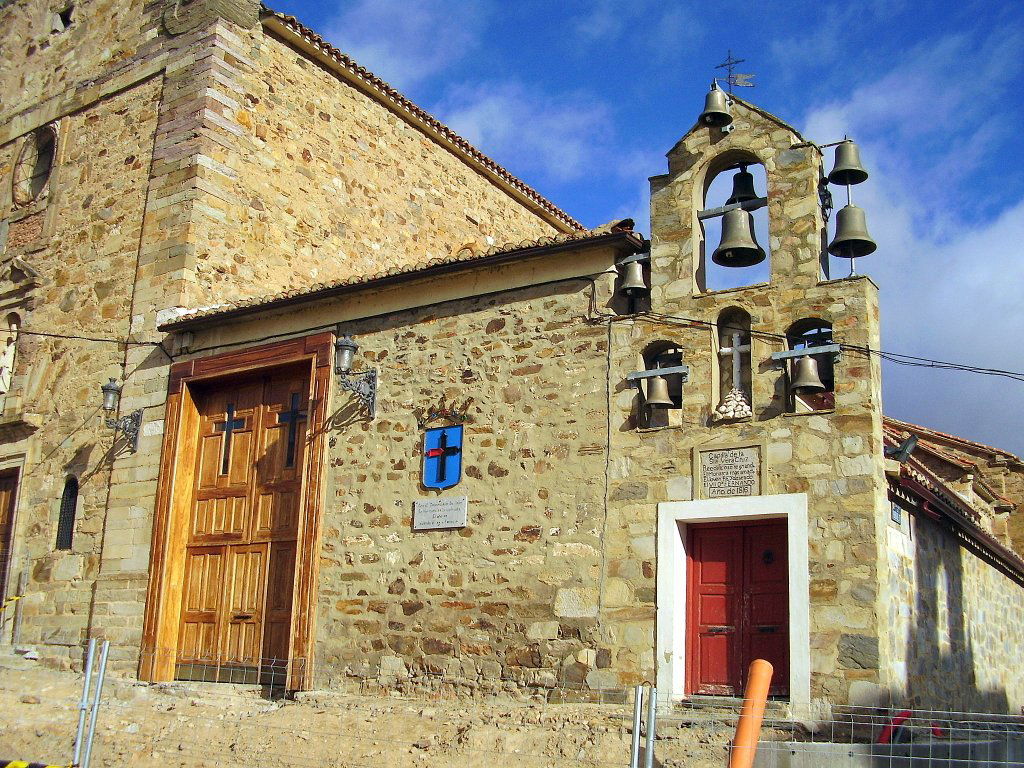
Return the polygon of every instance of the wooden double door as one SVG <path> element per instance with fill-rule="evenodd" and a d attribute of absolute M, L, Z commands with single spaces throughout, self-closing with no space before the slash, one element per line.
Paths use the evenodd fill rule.
<path fill-rule="evenodd" d="M 742 695 L 750 662 L 758 658 L 767 659 L 774 667 L 770 694 L 785 697 L 789 692 L 789 602 L 787 526 L 785 520 L 688 525 L 687 693 L 738 696 Z"/>
<path fill-rule="evenodd" d="M 179 678 L 285 686 L 289 661 L 297 533 L 303 488 L 303 470 L 307 458 L 308 370 L 294 369 L 257 377 L 224 382 L 196 393 L 199 421 L 191 517 L 185 543 L 182 605 L 175 675 Z"/>

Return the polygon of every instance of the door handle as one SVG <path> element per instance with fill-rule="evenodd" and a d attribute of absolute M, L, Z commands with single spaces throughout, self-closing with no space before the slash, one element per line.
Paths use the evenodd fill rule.
<path fill-rule="evenodd" d="M 778 624 L 773 626 L 764 626 L 758 627 L 758 633 L 774 633 L 778 631 L 779 627 Z"/>
<path fill-rule="evenodd" d="M 245 620 L 253 618 L 254 614 L 250 613 L 238 613 L 233 616 L 233 620 Z"/>
<path fill-rule="evenodd" d="M 733 628 L 730 626 L 711 626 L 706 629 L 708 634 L 725 634 L 731 632 Z"/>

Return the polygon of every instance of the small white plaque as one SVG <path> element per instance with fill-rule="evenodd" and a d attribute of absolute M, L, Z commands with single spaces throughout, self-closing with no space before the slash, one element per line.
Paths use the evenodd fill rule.
<path fill-rule="evenodd" d="M 708 498 L 760 495 L 760 450 L 756 447 L 740 448 L 700 452 L 700 468 L 704 497 Z"/>
<path fill-rule="evenodd" d="M 463 527 L 467 526 L 468 496 L 414 500 L 413 530 L 443 529 Z"/>

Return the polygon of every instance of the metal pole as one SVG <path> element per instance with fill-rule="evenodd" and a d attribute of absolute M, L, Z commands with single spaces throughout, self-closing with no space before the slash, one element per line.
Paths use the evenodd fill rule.
<path fill-rule="evenodd" d="M 657 687 L 651 686 L 648 694 L 646 746 L 645 751 L 645 768 L 653 768 L 654 758 L 654 747 L 656 723 Z"/>
<path fill-rule="evenodd" d="M 81 768 L 88 768 L 90 764 L 91 755 L 100 701 L 103 685 L 109 650 L 109 640 L 104 640 L 102 648 L 97 680 L 91 713 L 88 736 L 86 741 L 84 757 Z"/>
<path fill-rule="evenodd" d="M 640 735 L 642 714 L 643 685 L 637 685 L 635 688 L 635 696 L 633 718 L 632 743 L 631 747 L 630 768 L 639 768 Z"/>
<path fill-rule="evenodd" d="M 86 663 L 85 662 L 82 696 L 79 705 L 79 714 L 77 731 L 75 739 L 72 765 L 77 767 L 80 763 L 82 740 L 85 724 L 85 718 L 88 707 L 89 694 L 93 665 L 96 639 L 91 637 L 88 641 Z"/>

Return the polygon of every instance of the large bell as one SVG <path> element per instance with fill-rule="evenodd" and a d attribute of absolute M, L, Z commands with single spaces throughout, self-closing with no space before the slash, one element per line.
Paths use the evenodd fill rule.
<path fill-rule="evenodd" d="M 731 196 L 726 201 L 726 205 L 754 200 L 759 198 L 754 188 L 754 180 L 753 175 L 746 170 L 746 166 L 742 166 L 740 171 L 735 174 L 733 178 L 733 187 Z"/>
<path fill-rule="evenodd" d="M 753 216 L 739 207 L 725 212 L 722 218 L 722 241 L 712 254 L 712 260 L 717 264 L 727 267 L 745 267 L 755 265 L 765 260 L 766 254 L 756 241 L 753 229 Z"/>
<path fill-rule="evenodd" d="M 806 355 L 797 359 L 794 365 L 791 387 L 792 391 L 798 394 L 809 394 L 823 392 L 826 388 L 820 378 L 816 359 L 810 355 Z"/>
<path fill-rule="evenodd" d="M 649 294 L 649 289 L 644 279 L 642 263 L 638 261 L 634 261 L 626 264 L 624 270 L 622 281 L 620 287 L 620 292 L 627 296 L 632 297 L 643 296 Z"/>
<path fill-rule="evenodd" d="M 718 88 L 717 81 L 713 81 L 710 90 L 706 96 L 704 110 L 700 115 L 698 119 L 701 124 L 711 127 L 724 128 L 732 123 L 733 119 L 728 110 L 728 102 L 726 94 Z"/>
<path fill-rule="evenodd" d="M 868 173 L 861 163 L 858 146 L 852 141 L 846 140 L 836 146 L 834 167 L 828 176 L 828 182 L 844 186 L 858 184 L 868 179 Z"/>
<path fill-rule="evenodd" d="M 646 404 L 651 407 L 658 408 L 665 408 L 672 407 L 674 403 L 669 395 L 668 385 L 667 380 L 662 376 L 658 375 L 648 378 L 648 394 L 646 400 Z"/>
<path fill-rule="evenodd" d="M 877 249 L 877 244 L 870 236 L 867 230 L 864 210 L 857 206 L 851 205 L 845 205 L 838 213 L 836 219 L 836 233 L 828 247 L 828 252 L 834 256 L 845 258 L 858 258 L 872 253 Z"/>

